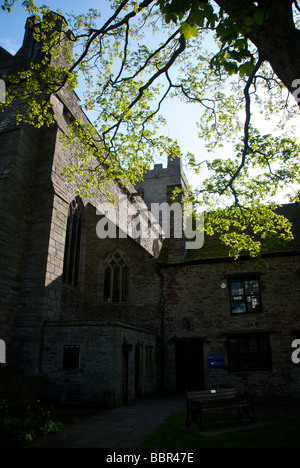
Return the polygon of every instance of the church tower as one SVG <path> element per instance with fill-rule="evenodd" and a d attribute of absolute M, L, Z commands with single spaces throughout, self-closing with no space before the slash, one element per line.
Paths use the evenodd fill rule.
<path fill-rule="evenodd" d="M 168 186 L 181 186 L 184 194 L 187 190 L 188 182 L 182 166 L 182 162 L 180 157 L 168 157 L 167 166 L 165 169 L 162 164 L 155 164 L 153 169 L 147 171 L 144 176 L 144 180 L 137 185 L 137 190 L 141 195 L 148 207 L 151 208 L 151 203 L 163 203 L 168 202 Z"/>
<path fill-rule="evenodd" d="M 146 204 L 162 227 L 167 239 L 168 261 L 172 263 L 183 260 L 185 255 L 185 246 L 184 227 L 183 212 L 179 207 L 185 195 L 188 191 L 188 182 L 182 166 L 182 162 L 180 157 L 173 158 L 168 156 L 167 168 L 163 168 L 163 164 L 156 164 L 152 170 L 148 170 L 144 176 L 144 180 L 137 187 L 138 192 L 140 193 Z M 175 200 L 172 197 L 175 189 L 180 189 L 181 193 L 177 195 Z M 161 205 L 159 209 L 154 209 L 152 204 L 156 204 Z M 175 212 L 172 208 L 175 207 Z"/>

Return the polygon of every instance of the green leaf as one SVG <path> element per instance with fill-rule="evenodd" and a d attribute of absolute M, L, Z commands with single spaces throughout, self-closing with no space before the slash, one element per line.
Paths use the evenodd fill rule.
<path fill-rule="evenodd" d="M 253 18 L 256 24 L 260 26 L 264 25 L 265 17 L 266 14 L 264 10 L 260 8 L 257 8 L 253 16 Z"/>
<path fill-rule="evenodd" d="M 191 24 L 194 24 L 200 27 L 203 27 L 206 16 L 204 11 L 203 10 L 199 10 L 197 11 L 192 11 L 189 17 L 189 20 Z"/>
<path fill-rule="evenodd" d="M 227 62 L 225 61 L 223 65 L 225 70 L 227 71 L 229 75 L 232 75 L 236 73 L 237 71 L 237 64 L 236 62 L 228 61 Z"/>
<path fill-rule="evenodd" d="M 180 32 L 184 35 L 185 39 L 188 40 L 193 36 L 196 37 L 198 36 L 198 32 L 196 26 L 194 25 L 192 26 L 186 22 L 183 22 L 180 28 Z"/>
<path fill-rule="evenodd" d="M 254 69 L 254 64 L 250 61 L 243 64 L 239 67 L 239 73 L 241 77 L 247 76 L 251 76 L 252 73 Z"/>
<path fill-rule="evenodd" d="M 251 26 L 256 23 L 255 22 L 255 21 L 253 17 L 251 16 L 247 16 L 249 17 L 244 18 L 244 24 L 247 26 Z"/>

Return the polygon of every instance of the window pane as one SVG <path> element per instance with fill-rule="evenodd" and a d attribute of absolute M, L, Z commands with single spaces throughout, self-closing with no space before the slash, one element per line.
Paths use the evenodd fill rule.
<path fill-rule="evenodd" d="M 129 299 L 129 270 L 127 266 L 124 266 L 122 269 L 122 300 L 123 302 L 127 302 Z"/>
<path fill-rule="evenodd" d="M 259 350 L 259 345 L 258 338 L 257 336 L 253 336 L 249 338 L 249 351 L 252 352 L 258 352 Z"/>
<path fill-rule="evenodd" d="M 104 302 L 128 302 L 129 298 L 129 270 L 124 254 L 121 252 L 114 252 L 109 255 L 105 261 L 106 269 L 105 269 L 104 292 Z"/>
<path fill-rule="evenodd" d="M 78 285 L 79 263 L 80 253 L 81 232 L 81 217 L 79 212 L 78 222 L 77 225 L 76 242 L 74 250 L 74 257 L 75 255 L 74 266 L 73 284 L 76 288 Z"/>
<path fill-rule="evenodd" d="M 234 353 L 238 351 L 238 340 L 233 338 L 229 340 L 229 352 Z"/>
<path fill-rule="evenodd" d="M 241 336 L 238 341 L 239 341 L 239 352 L 242 353 L 247 353 L 249 350 L 249 338 L 246 336 Z"/>
<path fill-rule="evenodd" d="M 232 314 L 239 314 L 259 312 L 261 311 L 260 295 L 259 280 L 255 279 L 250 280 L 236 280 L 231 282 L 230 284 L 231 306 Z"/>
<path fill-rule="evenodd" d="M 120 300 L 120 268 L 114 268 L 113 273 L 113 302 L 119 302 Z"/>
<path fill-rule="evenodd" d="M 104 302 L 110 302 L 111 300 L 111 268 L 109 267 L 108 266 L 105 270 L 104 289 Z"/>
<path fill-rule="evenodd" d="M 228 338 L 228 367 L 230 371 L 264 371 L 271 370 L 272 366 L 271 357 L 271 353 L 269 335 L 263 334 L 256 334 L 254 335 L 238 335 L 235 337 Z"/>
<path fill-rule="evenodd" d="M 246 306 L 244 300 L 242 296 L 234 296 L 231 301 L 232 311 L 232 313 L 236 314 L 241 313 L 246 313 Z"/>
<path fill-rule="evenodd" d="M 243 282 L 234 282 L 230 284 L 230 287 L 231 295 L 243 295 L 244 293 L 244 291 Z"/>
<path fill-rule="evenodd" d="M 77 287 L 78 283 L 78 279 L 80 256 L 81 230 L 81 212 L 80 205 L 78 200 L 73 200 L 69 206 L 66 234 L 65 243 L 65 247 L 64 260 L 62 280 L 69 285 Z"/>
<path fill-rule="evenodd" d="M 248 312 L 260 312 L 260 305 L 259 296 L 247 296 L 247 306 Z"/>
<path fill-rule="evenodd" d="M 258 293 L 259 291 L 259 284 L 258 280 L 252 280 L 250 281 L 245 281 L 245 288 L 246 294 L 253 293 Z"/>

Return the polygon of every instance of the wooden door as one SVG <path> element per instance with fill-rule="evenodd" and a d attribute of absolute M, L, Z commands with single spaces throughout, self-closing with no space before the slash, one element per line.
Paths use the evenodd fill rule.
<path fill-rule="evenodd" d="M 177 341 L 175 344 L 176 377 L 176 391 L 180 393 L 186 390 L 199 390 L 204 389 L 204 376 L 203 353 L 203 341 L 187 340 L 185 341 Z"/>

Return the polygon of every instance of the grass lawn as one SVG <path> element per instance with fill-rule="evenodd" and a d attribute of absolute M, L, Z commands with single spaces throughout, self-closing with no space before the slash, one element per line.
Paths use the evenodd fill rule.
<path fill-rule="evenodd" d="M 217 421 L 224 421 L 224 426 L 230 427 L 235 415 L 207 414 L 205 416 L 207 435 L 200 432 L 196 425 L 189 428 L 185 428 L 185 414 L 172 414 L 140 445 L 140 448 L 300 448 L 300 417 L 276 416 L 265 416 L 259 418 L 259 423 L 264 423 L 250 428 L 225 432 L 213 435 L 208 435 L 210 431 L 218 427 Z"/>

